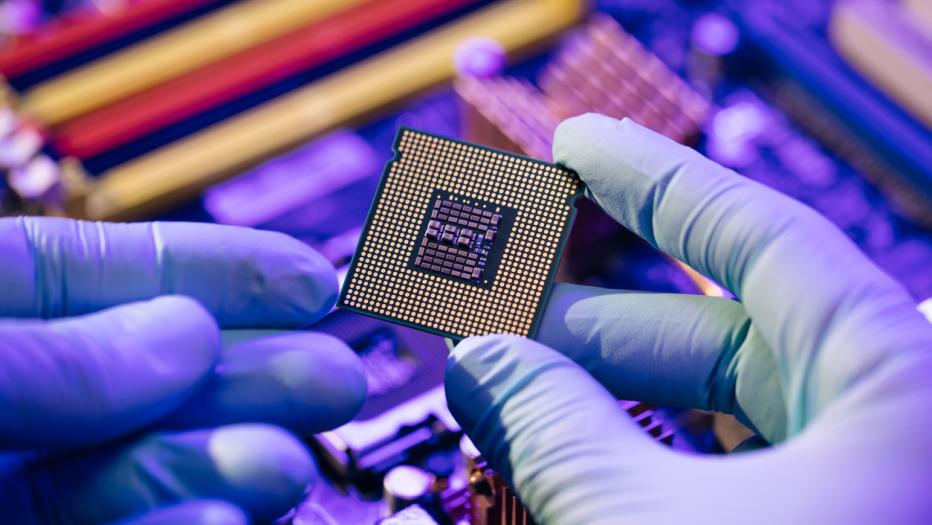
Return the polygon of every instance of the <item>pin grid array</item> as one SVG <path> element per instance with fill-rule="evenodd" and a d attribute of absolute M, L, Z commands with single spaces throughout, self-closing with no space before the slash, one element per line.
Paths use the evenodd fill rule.
<path fill-rule="evenodd" d="M 402 321 L 448 335 L 462 337 L 495 333 L 530 335 L 544 295 L 562 237 L 572 215 L 572 198 L 579 192 L 580 181 L 573 172 L 560 167 L 404 129 L 397 145 L 397 156 L 388 169 L 352 272 L 348 277 L 342 305 L 358 310 Z M 418 271 L 409 267 L 408 262 L 416 246 L 419 229 L 431 203 L 432 194 L 438 189 L 513 208 L 517 213 L 492 285 L 488 290 L 458 279 Z"/>

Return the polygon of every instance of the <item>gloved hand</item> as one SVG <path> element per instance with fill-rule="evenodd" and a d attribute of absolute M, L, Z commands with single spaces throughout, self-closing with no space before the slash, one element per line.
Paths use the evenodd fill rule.
<path fill-rule="evenodd" d="M 0 451 L 0 520 L 4 523 L 97 523 L 121 520 L 136 524 L 222 524 L 275 519 L 297 502 L 315 473 L 308 451 L 290 431 L 306 434 L 338 426 L 354 416 L 367 392 L 361 364 L 351 349 L 331 336 L 306 332 L 220 332 L 220 328 L 282 329 L 303 327 L 327 313 L 335 301 L 338 280 L 327 261 L 304 245 L 281 234 L 231 227 L 183 223 L 105 224 L 46 218 L 0 219 L 0 318 L 0 368 Z"/>
<path fill-rule="evenodd" d="M 468 339 L 456 347 L 447 366 L 446 391 L 454 415 L 493 467 L 511 482 L 539 523 L 559 525 L 612 523 L 681 524 L 930 523 L 932 508 L 932 330 L 902 287 L 880 271 L 825 219 L 805 206 L 719 166 L 688 149 L 631 122 L 588 114 L 563 123 L 555 133 L 554 158 L 579 173 L 595 201 L 617 220 L 661 250 L 685 262 L 735 293 L 740 302 L 699 296 L 635 293 L 559 284 L 551 295 L 537 341 L 495 335 Z M 733 413 L 775 446 L 726 457 L 692 457 L 654 443 L 617 407 L 615 397 Z"/>

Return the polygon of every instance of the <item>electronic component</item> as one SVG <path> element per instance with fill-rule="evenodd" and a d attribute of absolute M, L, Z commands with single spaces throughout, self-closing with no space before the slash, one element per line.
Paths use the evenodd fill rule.
<path fill-rule="evenodd" d="M 458 46 L 454 59 L 456 70 L 459 75 L 475 76 L 481 78 L 485 78 L 500 74 L 507 65 L 507 53 L 498 42 L 492 39 L 479 37 L 465 40 Z"/>
<path fill-rule="evenodd" d="M 367 200 L 375 188 L 380 162 L 373 148 L 360 136 L 350 131 L 340 130 L 327 135 L 300 148 L 278 157 L 234 178 L 214 186 L 205 192 L 203 200 L 205 209 L 217 222 L 244 226 L 269 228 L 299 236 L 316 244 L 348 229 L 362 224 L 367 210 L 365 203 L 353 204 L 359 200 Z"/>
<path fill-rule="evenodd" d="M 506 239 L 515 217 L 515 210 L 481 203 L 438 190 L 434 193 L 416 251 L 412 256 L 411 267 L 440 275 L 453 277 L 491 289 L 494 272 L 500 262 Z"/>
<path fill-rule="evenodd" d="M 420 506 L 414 505 L 403 510 L 378 522 L 378 525 L 437 525 L 437 522 Z"/>
<path fill-rule="evenodd" d="M 533 336 L 575 211 L 574 201 L 581 193 L 582 185 L 575 173 L 562 167 L 408 129 L 400 129 L 395 142 L 396 156 L 387 166 L 364 233 L 345 282 L 338 305 L 347 309 L 457 339 L 473 335 L 504 333 Z"/>
<path fill-rule="evenodd" d="M 553 133 L 560 121 L 546 96 L 529 81 L 503 76 L 488 78 L 462 77 L 457 80 L 455 87 L 457 94 L 464 103 L 463 119 L 467 137 L 471 140 L 494 147 L 551 161 Z"/>
<path fill-rule="evenodd" d="M 207 187 L 253 166 L 282 151 L 346 124 L 364 119 L 449 80 L 454 74 L 453 54 L 464 38 L 480 35 L 496 39 L 508 53 L 526 53 L 577 21 L 586 9 L 582 0 L 504 0 L 490 4 L 419 36 L 402 45 L 395 46 L 268 102 L 125 163 L 102 171 L 94 184 L 87 187 L 87 191 L 71 195 L 69 212 L 73 216 L 96 220 L 140 218 L 178 204 L 179 200 L 192 197 Z"/>
<path fill-rule="evenodd" d="M 21 109 L 48 126 L 53 127 L 85 113 L 107 105 L 222 59 L 247 50 L 301 27 L 306 24 L 333 15 L 363 0 L 331 0 L 309 3 L 302 0 L 246 0 L 233 3 L 168 31 L 34 86 L 24 93 L 21 102 Z"/>
<path fill-rule="evenodd" d="M 158 24 L 162 24 L 198 11 L 216 0 L 148 0 L 144 2 L 124 2 L 101 9 L 99 4 L 95 9 L 79 9 L 64 13 L 63 17 L 45 23 L 35 30 L 25 35 L 6 40 L 0 54 L 0 70 L 6 78 L 22 76 L 53 63 L 67 59 L 95 47 Z"/>
<path fill-rule="evenodd" d="M 461 430 L 446 407 L 442 386 L 438 386 L 410 399 L 375 417 L 363 420 L 356 420 L 338 428 L 315 436 L 313 444 L 323 459 L 333 481 L 342 487 L 351 486 L 363 494 L 378 494 L 381 481 L 387 472 L 398 465 L 420 462 L 436 450 L 455 442 Z"/>
<path fill-rule="evenodd" d="M 932 148 L 928 147 L 928 130 L 913 116 L 903 111 L 857 76 L 813 28 L 790 26 L 781 14 L 779 3 L 756 5 L 737 10 L 739 27 L 755 72 L 768 86 L 767 95 L 803 128 L 877 184 L 903 214 L 924 225 L 932 225 Z"/>
<path fill-rule="evenodd" d="M 396 513 L 430 497 L 432 487 L 434 480 L 433 476 L 425 470 L 409 465 L 401 465 L 390 470 L 383 479 L 383 497 L 389 513 Z"/>
<path fill-rule="evenodd" d="M 362 361 L 368 385 L 367 400 L 354 420 L 336 429 L 314 436 L 312 442 L 333 481 L 343 487 L 351 486 L 365 494 L 378 494 L 385 473 L 400 465 L 418 465 L 431 472 L 430 458 L 437 450 L 452 447 L 459 437 L 460 429 L 446 407 L 442 384 L 446 355 L 446 344 L 436 336 L 343 311 L 336 311 L 313 328 L 343 339 L 357 352 Z"/>
<path fill-rule="evenodd" d="M 539 82 L 561 119 L 589 111 L 599 112 L 616 118 L 629 117 L 641 124 L 680 142 L 688 143 L 695 139 L 708 111 L 709 103 L 608 15 L 594 15 L 578 37 L 568 41 L 542 73 Z"/>
<path fill-rule="evenodd" d="M 562 46 L 544 68 L 539 80 L 541 90 L 526 80 L 504 76 L 485 78 L 466 76 L 459 78 L 455 87 L 458 95 L 464 102 L 464 120 L 468 138 L 499 148 L 548 159 L 551 155 L 553 133 L 561 119 L 588 112 L 598 112 L 617 118 L 629 117 L 680 142 L 695 142 L 710 104 L 609 16 L 595 14 L 590 21 Z M 607 236 L 623 229 L 604 214 L 589 214 L 585 232 L 581 232 L 587 246 L 606 244 Z M 670 259 L 681 268 L 700 290 L 711 295 L 722 296 L 725 291 L 681 262 Z M 589 253 L 596 260 L 604 259 L 590 248 Z"/>
<path fill-rule="evenodd" d="M 932 91 L 932 28 L 928 28 L 923 35 L 923 24 L 915 22 L 916 13 L 901 6 L 892 6 L 887 2 L 875 0 L 844 0 L 833 4 L 829 27 L 829 37 L 837 51 L 870 80 L 924 124 L 926 128 L 932 129 L 932 99 L 929 95 Z"/>
<path fill-rule="evenodd" d="M 849 10 L 874 1 L 770 0 L 755 3 L 610 0 L 587 3 L 622 24 L 601 17 L 571 32 L 550 57 L 521 64 L 518 53 L 578 19 L 577 0 L 447 0 L 366 2 L 305 27 L 336 27 L 355 10 L 393 14 L 388 22 L 378 17 L 314 48 L 296 44 L 324 37 L 289 32 L 236 55 L 220 59 L 48 129 L 13 128 L 3 133 L 6 171 L 0 179 L 0 213 L 78 214 L 90 218 L 154 218 L 150 212 L 171 211 L 170 219 L 207 219 L 195 202 L 176 211 L 175 205 L 206 190 L 202 205 L 214 220 L 284 232 L 312 246 L 337 266 L 348 263 L 358 243 L 383 163 L 374 152 L 387 152 L 399 125 L 425 130 L 549 161 L 553 131 L 561 119 L 586 110 L 625 116 L 695 145 L 700 152 L 812 207 L 845 232 L 867 255 L 920 299 L 932 296 L 932 233 L 895 214 L 886 198 L 832 152 L 842 155 L 903 201 L 901 209 L 930 224 L 929 150 L 921 119 L 921 83 L 904 84 L 902 57 L 910 74 L 923 65 L 904 46 L 915 33 L 893 31 L 884 20 L 908 15 L 910 24 L 931 21 L 932 5 L 925 0 L 903 0 L 876 15 Z M 476 470 L 462 464 L 463 455 L 482 464 L 479 453 L 455 448 L 461 432 L 446 408 L 441 384 L 446 348 L 439 336 L 338 310 L 314 327 L 338 336 L 359 352 L 370 392 L 362 413 L 353 423 L 311 438 L 324 479 L 310 485 L 301 503 L 278 525 L 366 524 L 469 525 L 531 521 L 513 492 L 487 464 Z M 241 2 L 210 0 L 133 0 L 98 18 L 104 33 L 71 32 L 84 22 L 67 18 L 27 37 L 13 37 L 0 55 L 0 68 L 19 91 L 95 61 Z M 395 262 L 411 271 L 476 290 L 499 285 L 503 263 L 493 257 L 515 239 L 515 228 L 499 227 L 488 239 L 477 229 L 446 218 L 431 226 L 430 211 L 472 197 L 468 217 L 476 210 L 520 218 L 521 207 L 449 188 L 437 188 L 411 218 L 416 236 Z M 559 272 L 566 280 L 607 287 L 676 291 L 691 290 L 685 276 L 587 200 L 581 200 Z M 720 415 L 662 409 L 634 417 L 648 432 L 665 437 L 675 425 L 677 447 L 719 453 L 747 432 L 727 434 Z M 471 34 L 491 37 L 456 55 L 461 78 L 455 98 L 446 88 L 428 91 L 438 103 L 420 112 L 399 104 L 450 79 L 452 47 Z M 426 500 L 385 516 L 409 502 L 389 479 L 396 470 L 428 473 L 435 481 Z M 64 162 L 56 174 L 48 159 L 87 158 L 87 170 L 101 178 L 71 179 Z M 703 124 L 701 112 L 687 114 L 677 99 L 693 100 L 696 91 L 714 99 L 714 114 Z M 879 66 L 889 82 L 915 90 L 911 106 L 876 76 Z M 445 247 L 436 270 L 416 252 Z M 61 194 L 80 197 L 69 211 L 61 209 Z M 326 65 L 268 84 L 312 63 Z M 137 23 L 122 14 L 130 11 L 150 13 Z M 484 15 L 452 4 L 486 6 Z M 359 131 L 322 135 L 349 124 Z M 873 72 L 857 59 L 876 60 Z M 444 11 L 443 18 L 412 5 Z M 222 180 L 250 170 L 227 186 Z M 503 70 L 506 53 L 514 69 Z M 462 121 L 453 114 L 465 106 Z"/>
<path fill-rule="evenodd" d="M 468 438 L 464 436 L 460 442 L 460 450 L 465 461 L 465 469 L 468 480 L 466 501 L 448 496 L 446 501 L 455 501 L 458 508 L 446 507 L 451 515 L 457 515 L 464 510 L 469 517 L 468 523 L 475 525 L 534 525 L 535 522 L 514 491 L 505 483 L 504 479 L 493 470 Z M 674 433 L 650 406 L 640 402 L 630 401 L 619 401 L 620 408 L 624 410 L 655 440 L 669 446 L 673 444 Z"/>
<path fill-rule="evenodd" d="M 496 147 L 545 159 L 550 159 L 552 134 L 561 120 L 587 112 L 598 112 L 617 118 L 629 117 L 641 124 L 681 142 L 688 143 L 696 140 L 710 104 L 610 17 L 596 14 L 574 37 L 569 39 L 546 65 L 539 77 L 540 90 L 528 81 L 504 76 L 485 78 L 463 76 L 456 82 L 456 91 L 467 107 L 464 117 L 468 138 Z"/>
<path fill-rule="evenodd" d="M 471 523 L 477 525 L 532 525 L 536 523 L 513 490 L 504 482 L 503 478 L 493 471 L 481 456 L 470 459 L 469 476 L 469 490 L 472 495 L 470 503 Z"/>
<path fill-rule="evenodd" d="M 220 106 L 225 103 L 267 87 L 294 75 L 319 67 L 416 27 L 443 17 L 477 0 L 431 0 L 413 3 L 408 0 L 388 0 L 381 2 L 362 2 L 325 18 L 312 21 L 301 28 L 240 53 L 225 58 L 65 123 L 56 130 L 56 142 L 62 153 L 85 159 L 125 145 L 148 134 Z"/>

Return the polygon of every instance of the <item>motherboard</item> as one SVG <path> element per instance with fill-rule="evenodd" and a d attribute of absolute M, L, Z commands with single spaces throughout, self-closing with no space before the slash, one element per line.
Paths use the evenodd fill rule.
<path fill-rule="evenodd" d="M 929 78 L 928 57 L 910 55 L 901 18 L 927 19 L 921 2 L 904 1 L 899 15 L 870 0 L 596 0 L 368 0 L 307 2 L 302 0 L 138 0 L 109 11 L 93 1 L 17 2 L 16 18 L 3 29 L 0 68 L 5 80 L 0 118 L 0 215 L 41 214 L 100 220 L 185 220 L 239 225 L 286 233 L 315 248 L 336 267 L 346 284 L 340 308 L 311 328 L 340 337 L 361 356 L 370 394 L 358 418 L 336 430 L 304 437 L 323 476 L 279 524 L 533 524 L 518 497 L 488 465 L 446 409 L 442 385 L 448 338 L 499 331 L 533 336 L 551 280 L 625 289 L 731 296 L 731 292 L 653 249 L 585 199 L 575 173 L 550 163 L 553 131 L 561 120 L 587 111 L 631 118 L 813 208 L 837 226 L 919 302 L 932 298 L 932 155 L 929 94 L 899 79 Z M 672 448 L 707 454 L 727 453 L 748 430 L 704 412 L 646 405 L 635 400 L 618 402 L 647 433 Z M 510 296 L 491 297 L 494 284 L 511 283 Z M 896 61 L 877 61 L 871 53 L 879 47 Z"/>

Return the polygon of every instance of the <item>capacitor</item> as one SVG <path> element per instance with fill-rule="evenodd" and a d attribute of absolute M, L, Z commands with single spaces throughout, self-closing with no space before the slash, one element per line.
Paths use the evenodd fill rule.
<path fill-rule="evenodd" d="M 430 490 L 434 480 L 433 475 L 417 467 L 405 465 L 392 468 L 385 476 L 383 481 L 384 499 L 389 515 L 395 513 L 430 496 Z"/>

